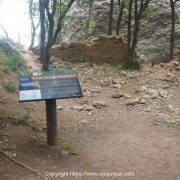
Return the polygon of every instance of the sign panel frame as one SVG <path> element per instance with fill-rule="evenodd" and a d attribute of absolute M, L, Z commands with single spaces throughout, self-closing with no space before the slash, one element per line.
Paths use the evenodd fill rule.
<path fill-rule="evenodd" d="M 64 68 L 58 70 L 43 72 L 38 71 L 30 73 L 20 73 L 19 78 L 19 102 L 20 102 L 43 101 L 56 99 L 60 99 L 77 98 L 83 97 L 82 89 L 76 72 L 74 68 Z"/>

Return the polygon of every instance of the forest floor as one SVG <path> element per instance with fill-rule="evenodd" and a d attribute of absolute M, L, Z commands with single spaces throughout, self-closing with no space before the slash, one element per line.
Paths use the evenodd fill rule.
<path fill-rule="evenodd" d="M 83 176 L 87 172 L 119 173 L 116 178 L 121 179 L 152 180 L 150 179 L 165 180 L 180 180 L 180 86 L 179 88 L 180 76 L 179 63 L 175 61 L 167 64 L 163 64 L 152 67 L 146 63 L 141 71 L 124 71 L 117 65 L 104 64 L 100 65 L 89 63 L 70 63 L 58 61 L 55 58 L 53 67 L 58 68 L 72 66 L 77 68 L 85 97 L 78 99 L 57 100 L 58 118 L 58 147 L 49 147 L 46 143 L 46 132 L 45 109 L 44 102 L 18 103 L 18 92 L 14 93 L 5 92 L 4 85 L 5 81 L 11 81 L 18 84 L 18 76 L 15 74 L 4 74 L 4 67 L 0 66 L 0 140 L 0 180 L 23 179 L 51 179 L 49 172 L 68 172 L 70 175 L 63 178 L 68 179 L 74 179 L 75 175 L 80 177 L 77 179 L 107 179 L 107 174 L 103 174 L 104 176 Z M 38 70 L 40 67 L 34 56 L 27 51 L 22 53 L 32 70 Z M 29 167 L 23 167 L 17 163 L 19 162 Z M 59 175 L 56 179 L 62 179 Z"/>

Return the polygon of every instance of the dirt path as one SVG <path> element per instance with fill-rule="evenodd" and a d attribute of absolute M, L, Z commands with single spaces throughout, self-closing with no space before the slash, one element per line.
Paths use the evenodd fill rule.
<path fill-rule="evenodd" d="M 28 107 L 31 111 L 35 124 L 28 126 L 19 124 L 15 126 L 9 125 L 6 129 L 10 132 L 8 141 L 16 147 L 11 147 L 11 151 L 15 153 L 17 159 L 33 168 L 45 178 L 45 172 L 68 172 L 72 171 L 77 172 L 95 172 L 118 173 L 123 176 L 115 179 L 126 179 L 149 180 L 153 179 L 162 180 L 180 180 L 180 147 L 179 114 L 180 110 L 179 75 L 179 71 L 169 71 L 170 67 L 164 68 L 156 67 L 152 69 L 146 66 L 141 72 L 130 72 L 122 71 L 116 66 L 104 64 L 100 65 L 84 63 L 74 64 L 60 61 L 53 64 L 55 68 L 70 66 L 76 67 L 83 87 L 84 97 L 80 99 L 76 99 L 58 100 L 58 147 L 52 149 L 46 145 L 46 128 L 44 112 L 45 110 L 43 102 L 26 103 L 20 105 L 16 101 L 15 112 L 19 107 L 22 115 L 24 109 Z M 40 67 L 31 54 L 26 53 L 23 55 L 33 70 L 38 70 Z M 14 169 L 23 175 L 20 176 L 31 179 L 38 178 L 31 173 L 20 168 L 16 165 Z M 77 179 L 111 179 L 105 176 L 101 177 L 95 177 L 86 176 Z M 9 163 L 5 164 L 4 169 L 0 169 L 0 172 L 6 170 Z M 5 161 L 0 162 L 0 167 L 4 167 Z M 74 179 L 74 177 L 66 177 L 66 179 Z M 13 99 L 14 94 L 8 100 Z M 15 171 L 11 167 L 10 171 Z M 6 174 L 1 177 L 6 177 Z M 60 177 L 55 179 L 61 179 Z"/>
<path fill-rule="evenodd" d="M 180 146 L 179 133 L 160 127 L 154 125 L 153 122 L 156 117 L 152 112 L 147 112 L 142 106 L 126 108 L 123 101 L 117 100 L 112 101 L 110 98 L 106 98 L 103 96 L 108 96 L 109 92 L 102 91 L 102 96 L 97 96 L 109 103 L 109 107 L 103 110 L 99 110 L 90 117 L 91 125 L 87 122 L 87 115 L 80 117 L 78 115 L 78 120 L 85 124 L 85 128 L 81 130 L 80 127 L 73 131 L 72 138 L 78 148 L 91 162 L 95 167 L 100 168 L 104 171 L 109 172 L 135 172 L 135 179 L 176 179 L 180 178 L 179 173 L 180 161 Z M 91 100 L 96 100 L 97 97 L 93 97 Z"/>
<path fill-rule="evenodd" d="M 105 67 L 97 66 L 88 66 L 88 64 L 75 65 L 80 73 L 80 77 L 85 91 L 85 96 L 80 100 L 58 101 L 61 106 L 65 106 L 64 111 L 60 111 L 59 119 L 65 118 L 64 123 L 66 129 L 70 129 L 66 135 L 70 138 L 81 153 L 91 162 L 92 166 L 104 172 L 132 172 L 136 175 L 131 179 L 168 179 L 180 179 L 180 133 L 178 129 L 179 125 L 174 129 L 169 128 L 160 124 L 168 122 L 179 122 L 180 98 L 180 93 L 177 93 L 179 88 L 179 73 L 175 71 L 171 74 L 165 69 L 161 71 L 154 69 L 152 73 L 150 69 L 144 69 L 148 72 L 131 72 L 125 73 L 110 72 L 112 68 L 105 65 Z M 142 98 L 136 91 L 146 85 L 153 89 L 157 89 L 168 94 L 166 98 L 153 98 L 145 103 L 127 107 L 126 103 L 137 97 Z M 95 108 L 89 112 L 80 108 L 85 105 L 90 106 L 100 99 L 108 105 L 99 109 Z M 163 78 L 169 77 L 175 75 L 177 82 L 165 90 L 161 90 L 164 83 Z M 117 92 L 128 97 L 126 98 L 112 98 L 112 95 Z M 75 110 L 69 108 L 75 105 L 80 107 Z M 173 112 L 169 111 L 168 107 L 173 107 Z M 120 89 L 118 81 L 122 81 Z M 61 68 L 64 62 L 59 62 Z M 107 83 L 110 79 L 116 82 L 113 82 Z M 61 121 L 58 126 L 62 128 Z M 105 81 L 105 87 L 101 82 Z M 71 119 L 71 125 L 68 119 Z M 68 66 L 65 62 L 64 66 Z"/>
<path fill-rule="evenodd" d="M 153 89 L 161 85 L 161 79 L 169 72 L 166 70 L 162 72 L 155 71 L 146 75 L 146 73 L 142 72 L 133 74 L 131 72 L 123 77 L 112 70 L 107 68 L 107 72 L 104 74 L 104 67 L 94 66 L 92 67 L 87 64 L 71 64 L 60 62 L 59 67 L 68 66 L 74 66 L 78 69 L 80 78 L 85 91 L 84 98 L 77 100 L 68 100 L 58 101 L 58 105 L 62 106 L 63 110 L 59 111 L 58 131 L 64 130 L 64 135 L 71 139 L 80 153 L 86 158 L 95 169 L 105 172 L 130 172 L 135 173 L 134 179 L 180 179 L 180 136 L 179 131 L 165 127 L 153 125 L 155 121 L 162 121 L 162 117 L 164 116 L 166 121 L 169 120 L 177 120 L 180 115 L 170 114 L 167 112 L 160 112 L 162 111 L 145 104 L 132 106 L 125 106 L 126 102 L 130 99 L 116 98 L 111 98 L 112 94 L 117 91 L 123 94 L 127 94 L 133 98 L 138 97 L 133 91 L 144 85 L 150 85 Z M 98 109 L 95 108 L 91 111 L 78 110 L 77 106 L 81 107 L 85 105 L 90 106 L 94 102 L 99 100 L 104 101 L 107 105 L 106 107 Z M 169 99 L 163 101 L 167 102 L 174 98 L 179 100 L 180 96 L 178 92 L 179 84 L 172 90 L 173 85 L 167 92 L 173 92 Z M 107 82 L 104 88 L 102 81 L 107 81 L 107 79 L 113 79 L 117 80 L 115 88 L 110 82 L 110 88 Z M 123 79 L 126 85 L 121 85 L 121 88 L 117 88 L 119 79 Z M 173 106 L 179 112 L 180 103 L 178 100 Z M 70 109 L 75 106 L 76 106 L 75 110 Z M 178 73 L 176 77 L 180 77 Z M 132 80 L 132 84 L 128 82 Z"/>
<path fill-rule="evenodd" d="M 41 65 L 38 63 L 37 62 L 37 58 L 39 58 L 34 55 L 33 54 L 33 53 L 26 50 L 23 50 L 22 57 L 23 55 L 23 57 L 26 61 L 28 66 L 35 71 L 37 71 L 41 69 Z"/>

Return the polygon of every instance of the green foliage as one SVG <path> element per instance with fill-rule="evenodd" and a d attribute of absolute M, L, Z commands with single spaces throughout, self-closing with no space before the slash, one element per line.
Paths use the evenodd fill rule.
<path fill-rule="evenodd" d="M 132 80 L 128 79 L 124 79 L 122 83 L 123 83 L 124 86 L 128 86 L 132 85 Z"/>
<path fill-rule="evenodd" d="M 123 66 L 121 66 L 125 69 L 138 70 L 141 68 L 141 64 L 139 60 L 140 59 L 132 58 L 130 59 L 128 59 L 123 62 Z"/>
<path fill-rule="evenodd" d="M 12 46 L 13 43 L 9 40 L 6 38 L 1 38 L 0 41 L 0 49 L 2 53 L 4 53 L 5 56 L 13 54 L 15 50 L 14 49 L 13 44 Z"/>
<path fill-rule="evenodd" d="M 4 85 L 5 90 L 10 93 L 12 93 L 16 92 L 17 88 L 17 86 L 14 82 L 8 81 L 10 82 L 5 82 Z"/>
<path fill-rule="evenodd" d="M 0 108 L 0 121 L 3 117 L 4 115 L 4 113 Z"/>
<path fill-rule="evenodd" d="M 3 62 L 6 57 L 2 51 L 1 50 L 0 48 L 0 65 L 3 65 Z"/>
<path fill-rule="evenodd" d="M 18 48 L 18 44 L 16 44 L 7 39 L 2 39 L 4 38 L 0 39 L 0 64 L 6 66 L 6 71 L 8 72 L 12 71 L 13 72 L 17 72 L 21 69 L 26 69 L 26 68 L 23 57 L 21 55 Z"/>
<path fill-rule="evenodd" d="M 72 144 L 74 143 L 72 143 L 66 139 L 65 141 L 64 139 L 62 146 L 63 144 L 63 148 L 71 154 L 75 155 L 79 154 L 78 153 L 74 145 Z"/>
<path fill-rule="evenodd" d="M 167 121 L 166 126 L 170 128 L 176 128 L 174 129 L 180 130 L 180 121 L 175 121 L 173 122 L 168 122 Z"/>
<path fill-rule="evenodd" d="M 180 121 L 175 120 L 175 121 L 160 120 L 158 119 L 156 120 L 155 120 L 153 124 L 156 125 L 165 126 L 169 128 L 173 128 L 177 130 L 180 130 Z"/>
<path fill-rule="evenodd" d="M 94 32 L 94 31 L 96 27 L 96 22 L 92 19 L 91 18 L 89 25 L 89 32 L 92 32 L 90 33 Z"/>
<path fill-rule="evenodd" d="M 18 122 L 21 124 L 25 125 L 29 124 L 32 119 L 30 113 L 29 109 L 28 111 L 27 109 L 26 111 L 23 115 L 19 120 Z"/>
<path fill-rule="evenodd" d="M 7 73 L 8 72 L 19 72 L 19 70 L 20 70 L 24 69 L 23 70 L 27 69 L 26 67 L 23 59 L 22 56 L 21 56 L 19 51 L 14 51 L 12 54 L 8 55 L 1 56 L 0 60 L 0 64 L 6 66 Z"/>
<path fill-rule="evenodd" d="M 161 111 L 167 113 L 172 113 L 173 111 L 172 110 L 167 103 L 161 100 L 159 102 L 158 100 L 158 105 Z"/>
<path fill-rule="evenodd" d="M 23 59 L 18 51 L 15 52 L 11 55 L 9 57 L 8 55 L 5 61 L 5 65 L 9 67 L 11 69 L 9 70 L 16 71 L 20 70 L 21 67 L 24 67 L 24 63 Z"/>

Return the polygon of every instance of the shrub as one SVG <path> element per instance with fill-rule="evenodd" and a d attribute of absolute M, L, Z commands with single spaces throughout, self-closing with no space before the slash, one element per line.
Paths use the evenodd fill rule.
<path fill-rule="evenodd" d="M 140 59 L 133 58 L 135 59 L 128 59 L 123 62 L 123 68 L 126 69 L 139 70 L 141 68 L 141 64 L 139 60 Z"/>
<path fill-rule="evenodd" d="M 6 56 L 9 55 L 13 54 L 15 52 L 15 48 L 14 45 L 11 44 L 14 43 L 9 40 L 5 38 L 1 38 L 0 41 L 0 48 L 1 50 Z"/>
<path fill-rule="evenodd" d="M 4 85 L 5 90 L 10 93 L 12 93 L 16 92 L 17 88 L 17 86 L 14 82 L 8 81 L 10 82 L 5 82 Z"/>
<path fill-rule="evenodd" d="M 32 119 L 30 113 L 29 109 L 28 111 L 25 112 L 19 120 L 18 122 L 21 124 L 26 125 L 28 125 Z"/>
<path fill-rule="evenodd" d="M 3 65 L 4 64 L 4 60 L 6 57 L 2 50 L 0 48 L 0 65 Z"/>
<path fill-rule="evenodd" d="M 0 121 L 3 117 L 4 115 L 4 113 L 0 108 Z"/>
<path fill-rule="evenodd" d="M 10 71 L 17 72 L 21 69 L 25 69 L 26 66 L 25 65 L 23 58 L 20 53 L 18 49 L 18 48 L 13 45 L 12 46 L 10 41 L 9 43 L 7 40 L 0 39 L 0 64 L 4 65 L 8 69 L 8 73 Z"/>
<path fill-rule="evenodd" d="M 4 66 L 5 64 L 11 71 L 15 71 L 15 72 L 19 70 L 23 67 L 24 67 L 24 63 L 23 59 L 18 51 L 15 52 L 11 55 L 9 57 L 8 55 L 4 62 Z"/>

